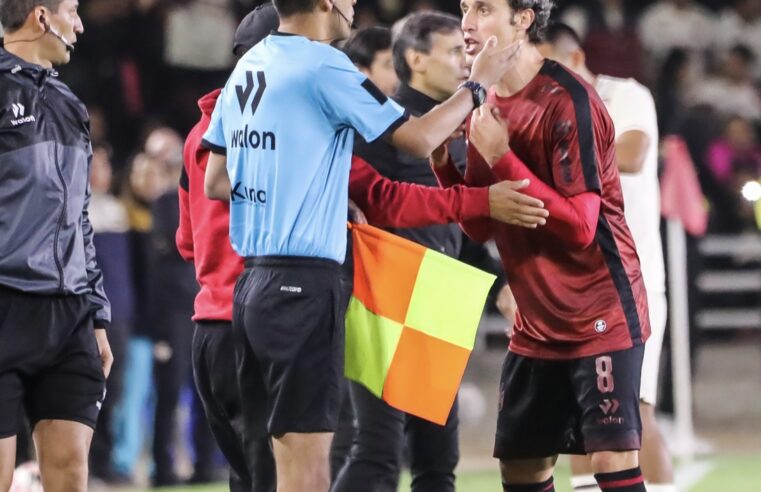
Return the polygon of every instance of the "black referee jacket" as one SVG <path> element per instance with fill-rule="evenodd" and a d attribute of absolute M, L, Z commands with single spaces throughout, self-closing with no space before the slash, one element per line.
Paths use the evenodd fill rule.
<path fill-rule="evenodd" d="M 57 76 L 57 72 L 27 62 L 0 48 L 0 285 L 25 292 L 53 295 L 86 294 L 90 300 L 96 327 L 106 327 L 110 320 L 110 306 L 103 289 L 102 275 L 96 261 L 92 238 L 93 232 L 87 213 L 90 194 L 88 181 L 90 160 L 92 155 L 89 132 L 89 118 L 84 105 Z"/>

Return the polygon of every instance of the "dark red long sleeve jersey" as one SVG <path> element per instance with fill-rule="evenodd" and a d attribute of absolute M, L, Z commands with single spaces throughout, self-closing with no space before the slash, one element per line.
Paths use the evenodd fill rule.
<path fill-rule="evenodd" d="M 195 300 L 193 319 L 231 321 L 232 317 L 232 301 L 234 285 L 243 268 L 242 259 L 233 251 L 229 238 L 229 207 L 227 203 L 206 198 L 204 191 L 204 181 L 209 152 L 201 147 L 201 139 L 209 125 L 211 115 L 221 90 L 216 90 L 200 99 L 201 118 L 186 139 L 184 150 L 184 166 L 179 189 L 180 211 L 180 223 L 176 236 L 178 250 L 185 260 L 194 262 L 200 291 Z M 369 223 L 383 227 L 415 227 L 452 222 L 461 222 L 489 216 L 488 187 L 468 188 L 463 186 L 441 189 L 393 181 L 383 177 L 361 158 L 353 157 L 349 183 L 349 195 L 365 213 Z"/>
<path fill-rule="evenodd" d="M 504 98 L 490 93 L 489 102 L 499 108 L 502 118 L 508 122 L 510 151 L 491 168 L 470 144 L 464 180 L 452 165 L 435 170 L 442 185 L 464 184 L 486 186 L 503 179 L 530 179 L 532 184 L 524 192 L 543 200 L 550 214 L 546 225 L 534 230 L 507 225 L 484 219 L 462 223 L 463 229 L 476 240 L 494 238 L 519 309 L 519 317 L 510 346 L 511 350 L 523 356 L 550 359 L 571 359 L 624 349 L 644 343 L 650 332 L 646 293 L 633 240 L 624 218 L 623 201 L 615 155 L 613 124 L 601 100 L 590 86 L 557 63 L 546 60 L 538 75 L 516 94 Z"/>

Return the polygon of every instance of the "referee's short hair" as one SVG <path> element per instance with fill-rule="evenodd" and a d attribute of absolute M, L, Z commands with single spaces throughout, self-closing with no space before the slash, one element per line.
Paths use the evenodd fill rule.
<path fill-rule="evenodd" d="M 409 49 L 427 54 L 432 50 L 432 34 L 448 34 L 461 31 L 460 20 L 455 16 L 440 12 L 423 11 L 411 14 L 398 22 L 393 31 L 394 35 L 392 44 L 393 64 L 398 77 L 404 83 L 410 83 L 412 73 L 406 59 L 406 53 Z"/>
<path fill-rule="evenodd" d="M 343 47 L 344 52 L 355 65 L 362 68 L 369 69 L 375 58 L 377 52 L 391 49 L 391 33 L 390 29 L 380 26 L 375 26 L 357 30 L 346 42 Z"/>
<path fill-rule="evenodd" d="M 310 13 L 317 7 L 319 0 L 273 0 L 273 3 L 278 14 L 281 18 L 288 17 L 297 14 L 306 13 Z"/>
<path fill-rule="evenodd" d="M 62 0 L 0 0 L 0 24 L 5 32 L 14 32 L 21 28 L 25 22 L 30 12 L 37 6 L 43 6 L 56 13 Z"/>

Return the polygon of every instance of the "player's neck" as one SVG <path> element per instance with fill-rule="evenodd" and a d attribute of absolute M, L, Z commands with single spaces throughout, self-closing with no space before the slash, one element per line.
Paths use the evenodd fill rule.
<path fill-rule="evenodd" d="M 5 46 L 2 47 L 8 52 L 20 58 L 26 62 L 39 65 L 45 68 L 52 68 L 52 63 L 41 55 L 40 47 L 38 41 L 27 41 L 39 36 L 21 29 L 13 33 L 6 33 L 4 39 Z"/>
<path fill-rule="evenodd" d="M 309 13 L 307 14 L 296 14 L 280 20 L 280 25 L 277 32 L 302 36 L 315 41 L 327 42 L 332 41 L 329 23 L 324 20 L 322 15 L 317 13 Z"/>
<path fill-rule="evenodd" d="M 538 74 L 545 60 L 536 47 L 536 46 L 530 43 L 526 43 L 517 56 L 514 65 L 502 77 L 496 85 L 496 92 L 499 97 L 508 97 L 514 95 L 522 89 Z"/>

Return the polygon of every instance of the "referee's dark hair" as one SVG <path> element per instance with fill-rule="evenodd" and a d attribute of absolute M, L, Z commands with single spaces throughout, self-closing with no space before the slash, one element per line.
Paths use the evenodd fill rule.
<path fill-rule="evenodd" d="M 527 31 L 528 38 L 531 43 L 539 43 L 543 40 L 544 32 L 548 25 L 551 11 L 555 6 L 553 0 L 507 0 L 510 7 L 516 13 L 525 10 L 531 9 L 534 13 L 535 19 Z"/>
<path fill-rule="evenodd" d="M 32 10 L 38 6 L 43 6 L 56 13 L 62 0 L 0 0 L 0 24 L 6 32 L 14 32 L 21 28 Z"/>
<path fill-rule="evenodd" d="M 274 7 L 281 18 L 303 13 L 309 13 L 313 11 L 318 4 L 319 0 L 273 0 Z"/>
<path fill-rule="evenodd" d="M 411 79 L 412 73 L 406 59 L 406 54 L 409 49 L 429 55 L 433 44 L 431 39 L 433 34 L 449 34 L 460 30 L 460 20 L 455 16 L 439 12 L 432 12 L 424 11 L 422 12 L 414 13 L 399 21 L 400 26 L 394 34 L 392 49 L 394 69 L 402 82 L 408 84 Z"/>
<path fill-rule="evenodd" d="M 357 30 L 346 42 L 343 47 L 343 51 L 355 65 L 362 68 L 369 69 L 373 62 L 378 52 L 391 49 L 391 33 L 390 29 L 380 26 L 375 26 Z"/>
<path fill-rule="evenodd" d="M 569 38 L 579 47 L 583 46 L 582 41 L 577 32 L 573 28 L 566 24 L 561 22 L 551 22 L 547 27 L 544 37 L 544 41 L 551 44 L 555 44 L 556 42 L 564 37 Z"/>

